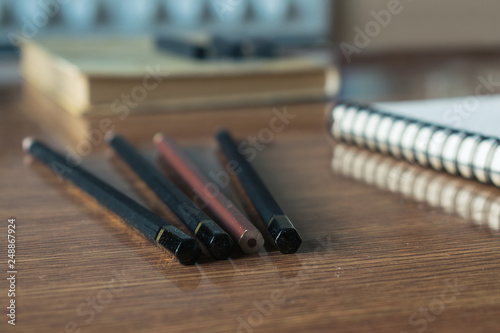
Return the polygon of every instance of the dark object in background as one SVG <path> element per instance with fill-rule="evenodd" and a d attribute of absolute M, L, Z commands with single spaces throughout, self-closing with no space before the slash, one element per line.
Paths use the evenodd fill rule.
<path fill-rule="evenodd" d="M 243 59 L 248 58 L 271 58 L 277 55 L 277 46 L 273 41 L 260 38 L 233 38 L 221 36 L 217 36 L 213 39 L 213 43 L 217 56 L 223 58 Z"/>
<path fill-rule="evenodd" d="M 118 135 L 114 135 L 108 138 L 108 143 L 114 150 L 127 164 L 148 186 L 165 205 L 180 219 L 201 242 L 207 249 L 213 258 L 217 260 L 227 259 L 232 253 L 234 248 L 234 244 L 229 235 L 225 232 L 200 209 L 179 189 L 139 154 L 125 139 Z"/>
<path fill-rule="evenodd" d="M 294 36 L 260 36 L 242 33 L 237 35 L 220 34 L 212 34 L 201 31 L 189 30 L 174 30 L 170 32 L 158 34 L 155 39 L 156 47 L 161 50 L 197 60 L 226 59 L 241 60 L 255 58 L 261 58 L 266 59 L 289 55 L 299 50 L 313 50 L 323 49 L 328 46 L 329 41 L 323 37 L 306 34 L 298 34 Z"/>
<path fill-rule="evenodd" d="M 220 59 L 271 58 L 276 55 L 276 44 L 272 41 L 261 38 L 240 38 L 218 35 L 213 36 L 208 34 L 189 32 L 182 32 L 158 35 L 156 39 L 156 44 L 159 49 L 199 60 Z"/>
<path fill-rule="evenodd" d="M 71 182 L 96 200 L 99 204 L 113 212 L 128 224 L 139 232 L 146 238 L 153 243 L 165 248 L 174 254 L 182 264 L 194 264 L 197 260 L 200 253 L 200 249 L 197 243 L 194 239 L 168 223 L 108 184 L 93 175 L 79 166 L 70 165 L 65 157 L 54 151 L 44 144 L 31 138 L 25 138 L 23 141 L 23 149 L 48 166 L 59 176 Z"/>
<path fill-rule="evenodd" d="M 300 246 L 302 241 L 297 231 L 287 216 L 283 212 L 251 165 L 238 150 L 238 146 L 227 131 L 221 130 L 216 135 L 217 140 L 221 149 L 239 180 L 246 193 L 257 211 L 262 220 L 266 225 L 279 250 L 284 254 L 295 253 Z"/>
<path fill-rule="evenodd" d="M 177 32 L 175 33 L 163 33 L 155 38 L 156 47 L 161 50 L 170 52 L 179 55 L 191 58 L 202 60 L 214 57 L 214 50 L 212 45 L 212 41 L 208 34 L 183 32 Z"/>

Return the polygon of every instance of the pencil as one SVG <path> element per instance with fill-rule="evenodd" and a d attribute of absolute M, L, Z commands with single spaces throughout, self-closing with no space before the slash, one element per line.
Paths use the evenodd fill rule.
<path fill-rule="evenodd" d="M 200 253 L 200 249 L 197 243 L 194 239 L 168 223 L 108 184 L 101 180 L 82 168 L 68 163 L 67 159 L 41 142 L 29 137 L 23 140 L 22 144 L 24 150 L 49 167 L 57 174 L 63 178 L 69 181 L 95 199 L 99 204 L 118 215 L 121 219 L 140 233 L 151 242 L 172 252 L 182 264 L 192 264 L 196 262 Z"/>
<path fill-rule="evenodd" d="M 243 188 L 259 215 L 266 225 L 276 245 L 281 252 L 287 254 L 296 252 L 300 246 L 302 241 L 297 231 L 289 219 L 284 213 L 250 164 L 238 150 L 238 146 L 227 131 L 221 130 L 216 135 L 217 140 L 222 151 L 230 163 L 229 164 L 238 178 Z"/>
<path fill-rule="evenodd" d="M 126 163 L 144 182 L 169 209 L 179 218 L 200 241 L 207 249 L 213 258 L 217 260 L 227 259 L 231 255 L 234 248 L 234 244 L 229 235 L 225 232 L 188 198 L 180 189 L 164 176 L 121 136 L 115 134 L 107 137 L 108 143 L 114 150 Z"/>
<path fill-rule="evenodd" d="M 257 253 L 262 247 L 264 243 L 264 239 L 258 230 L 220 190 L 216 191 L 209 191 L 208 186 L 211 182 L 206 177 L 176 144 L 173 140 L 160 133 L 155 135 L 153 140 L 159 151 L 165 159 L 174 169 L 179 175 L 199 197 L 211 211 L 218 221 L 245 253 Z"/>

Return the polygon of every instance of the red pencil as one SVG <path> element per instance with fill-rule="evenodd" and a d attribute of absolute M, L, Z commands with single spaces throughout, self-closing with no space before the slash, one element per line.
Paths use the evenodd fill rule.
<path fill-rule="evenodd" d="M 262 234 L 257 229 L 237 208 L 221 191 L 210 191 L 207 185 L 211 183 L 206 177 L 184 153 L 171 139 L 160 133 L 155 135 L 153 140 L 161 154 L 165 159 L 207 206 L 216 217 L 218 221 L 226 231 L 241 248 L 246 253 L 256 253 L 262 248 L 264 241 Z"/>

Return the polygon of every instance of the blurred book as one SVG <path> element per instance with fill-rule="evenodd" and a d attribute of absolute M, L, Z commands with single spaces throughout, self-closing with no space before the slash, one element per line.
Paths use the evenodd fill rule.
<path fill-rule="evenodd" d="M 480 95 L 457 98 L 417 101 L 376 103 L 367 106 L 350 103 L 337 103 L 331 113 L 329 126 L 332 136 L 336 139 L 414 163 L 440 171 L 442 170 L 454 175 L 456 174 L 468 179 L 475 179 L 484 183 L 492 183 L 500 188 L 500 132 L 498 128 L 500 121 L 500 95 Z"/>
<path fill-rule="evenodd" d="M 53 38 L 35 41 L 27 40 L 22 45 L 21 71 L 25 81 L 36 88 L 72 115 L 111 115 L 155 113 L 173 110 L 284 103 L 324 99 L 336 94 L 339 86 L 339 74 L 326 57 L 294 56 L 284 58 L 258 59 L 239 61 L 226 60 L 214 61 L 199 61 L 158 50 L 152 38 L 91 38 L 85 39 Z"/>

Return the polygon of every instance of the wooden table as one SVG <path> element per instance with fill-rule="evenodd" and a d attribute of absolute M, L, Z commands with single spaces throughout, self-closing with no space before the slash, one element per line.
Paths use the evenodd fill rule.
<path fill-rule="evenodd" d="M 271 246 L 256 255 L 235 254 L 230 260 L 214 262 L 204 255 L 199 265 L 185 267 L 175 262 L 170 254 L 161 251 L 127 228 L 116 218 L 69 185 L 58 180 L 51 171 L 39 163 L 30 162 L 20 148 L 23 136 L 34 135 L 52 142 L 49 133 L 43 132 L 17 109 L 17 89 L 2 93 L 0 108 L 0 189 L 1 249 L 0 278 L 1 332 L 341 332 L 498 332 L 500 307 L 500 246 L 498 233 L 426 205 L 342 176 L 332 170 L 333 146 L 324 128 L 324 106 L 288 106 L 289 112 L 300 115 L 259 152 L 253 163 L 304 239 L 300 250 L 295 255 L 282 255 Z M 9 218 L 16 218 L 16 328 L 7 324 L 7 222 Z M 97 146 L 84 165 L 116 183 L 124 191 L 133 195 L 130 184 L 142 187 L 126 170 L 118 174 L 107 151 Z M 192 126 L 176 137 L 180 144 L 214 154 L 215 141 Z M 237 111 L 243 113 L 255 112 L 259 126 L 245 128 L 234 119 L 225 124 L 231 129 L 238 129 L 237 138 L 244 139 L 269 125 L 270 107 L 259 111 L 249 109 Z M 212 123 L 197 124 L 207 130 L 234 116 L 233 110 L 215 117 Z M 168 211 L 163 210 L 145 195 L 141 198 L 166 218 L 178 224 Z M 151 151 L 151 143 L 141 147 Z M 124 182 L 123 175 L 132 182 Z"/>

